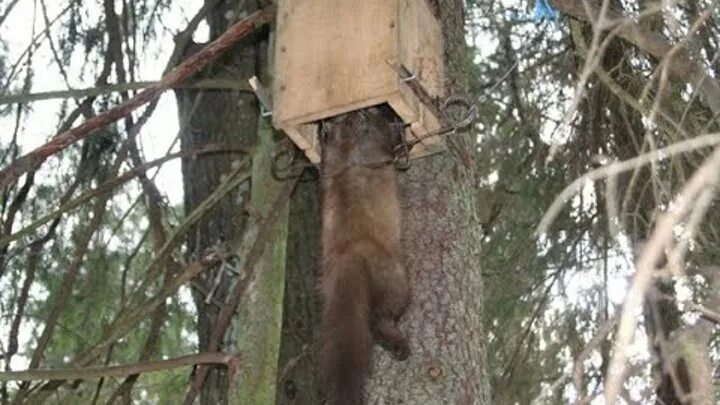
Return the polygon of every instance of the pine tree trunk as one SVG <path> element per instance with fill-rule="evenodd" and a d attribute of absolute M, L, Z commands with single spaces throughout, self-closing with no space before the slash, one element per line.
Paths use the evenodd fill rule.
<path fill-rule="evenodd" d="M 287 254 L 287 275 L 284 308 L 283 333 L 280 358 L 276 401 L 276 405 L 301 405 L 322 403 L 322 388 L 320 384 L 317 357 L 318 330 L 320 310 L 320 299 L 317 288 L 318 276 L 320 272 L 320 212 L 319 189 L 317 182 L 305 182 L 299 184 L 291 201 Z"/>
<path fill-rule="evenodd" d="M 285 289 L 286 247 L 288 227 L 288 210 L 286 205 L 279 214 L 270 211 L 274 202 L 278 197 L 285 185 L 272 177 L 271 171 L 272 151 L 274 147 L 273 132 L 268 122 L 264 121 L 260 126 L 259 139 L 259 146 L 253 157 L 253 165 L 251 203 L 259 215 L 266 217 L 270 215 L 280 215 L 270 235 L 258 237 L 268 237 L 268 241 L 262 257 L 255 266 L 253 278 L 237 310 L 238 314 L 234 322 L 237 336 L 236 351 L 242 359 L 230 398 L 230 404 L 247 405 L 274 404 L 275 400 L 277 369 L 281 338 L 284 293 Z"/>
<path fill-rule="evenodd" d="M 182 149 L 186 150 L 217 142 L 235 142 L 255 136 L 256 117 L 249 107 L 240 107 L 239 99 L 244 99 L 246 105 L 253 106 L 248 96 L 229 92 L 197 92 L 184 89 L 178 99 L 181 120 L 190 118 L 182 137 Z M 247 190 L 229 195 L 191 228 L 187 234 L 188 261 L 198 258 L 207 250 L 219 247 L 241 231 L 244 224 L 242 212 L 242 201 Z M 231 286 L 230 275 L 219 267 L 204 272 L 195 280 L 192 290 L 197 312 L 197 331 L 200 351 L 207 351 L 213 325 L 223 303 L 227 300 Z M 223 176 L 231 171 L 231 159 L 229 155 L 218 154 L 183 159 L 183 176 L 185 196 L 185 212 L 190 212 L 218 187 Z M 224 372 L 213 369 L 208 375 L 201 394 L 201 404 L 225 404 L 228 381 Z M 194 104 L 198 104 L 194 112 L 190 113 Z M 226 117 L 236 117 L 232 121 Z"/>
<path fill-rule="evenodd" d="M 253 94 L 235 91 L 202 91 L 190 89 L 177 89 L 176 93 L 181 129 L 181 145 L 183 150 L 191 149 L 212 143 L 238 143 L 250 145 L 257 143 L 258 125 L 258 108 Z M 243 207 L 248 198 L 249 188 L 245 185 L 227 197 L 190 229 L 187 236 L 187 254 L 190 258 L 202 255 L 205 250 L 215 248 L 241 232 L 245 225 Z M 235 280 L 235 276 L 219 267 L 205 272 L 195 280 L 193 295 L 197 310 L 197 329 L 200 352 L 208 349 L 211 332 L 217 316 L 228 297 Z M 226 174 L 230 172 L 232 161 L 238 157 L 226 154 L 212 154 L 183 159 L 182 164 L 186 213 L 191 211 L 213 192 Z M 220 78 L 244 81 L 256 74 L 258 62 L 257 34 L 244 39 L 206 70 L 198 74 L 198 77 Z M 200 404 L 212 405 L 227 403 L 229 387 L 226 372 L 219 369 L 211 369 L 204 383 L 200 396 Z M 220 1 L 210 11 L 207 18 L 211 40 L 220 35 L 233 20 L 228 18 L 239 13 L 236 2 Z M 233 352 L 237 350 L 232 340 L 221 344 L 221 349 Z M 185 54 L 191 54 L 203 45 L 191 43 Z"/>
<path fill-rule="evenodd" d="M 483 405 L 490 404 L 489 385 L 485 367 L 485 334 L 482 322 L 483 287 L 480 269 L 481 228 L 476 211 L 475 134 L 459 134 L 454 137 L 449 152 L 429 158 L 414 161 L 411 167 L 400 179 L 403 216 L 403 249 L 412 292 L 411 304 L 400 325 L 410 338 L 412 356 L 405 362 L 395 362 L 383 350 L 376 350 L 374 376 L 369 388 L 371 404 L 440 404 Z M 446 70 L 451 94 L 463 90 L 467 57 L 464 38 L 463 2 L 459 0 L 437 0 L 431 2 L 439 13 L 446 39 Z"/>

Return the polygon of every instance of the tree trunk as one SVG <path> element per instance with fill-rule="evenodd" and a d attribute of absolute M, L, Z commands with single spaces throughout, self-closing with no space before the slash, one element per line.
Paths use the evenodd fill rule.
<path fill-rule="evenodd" d="M 209 143 L 240 143 L 248 146 L 257 143 L 258 123 L 258 109 L 254 95 L 246 92 L 218 90 L 214 91 L 201 91 L 190 89 L 176 90 L 181 129 L 181 142 L 183 150 L 196 148 Z M 208 213 L 188 231 L 187 242 L 189 259 L 201 256 L 205 250 L 217 247 L 241 232 L 245 225 L 243 206 L 247 203 L 249 188 L 244 184 Z M 200 351 L 208 350 L 210 335 L 216 318 L 234 285 L 236 277 L 232 272 L 225 271 L 222 267 L 205 272 L 194 282 L 193 295 L 197 310 L 197 329 Z M 236 156 L 225 154 L 212 154 L 183 159 L 182 164 L 185 198 L 185 211 L 189 212 L 199 205 L 220 183 L 224 175 L 231 171 L 231 165 Z M 219 60 L 197 76 L 246 81 L 255 74 L 258 62 L 257 49 L 258 35 L 254 34 L 242 40 Z M 225 371 L 214 368 L 209 372 L 200 395 L 200 403 L 210 405 L 228 403 L 228 380 Z M 220 35 L 234 20 L 228 17 L 253 10 L 236 10 L 237 2 L 219 1 L 210 11 L 207 18 L 211 39 Z M 233 341 L 223 341 L 220 350 L 237 351 Z M 200 48 L 198 44 L 191 44 L 186 51 L 187 55 Z M 261 213 L 263 207 L 255 207 Z M 267 251 L 275 250 L 271 246 Z"/>
<path fill-rule="evenodd" d="M 403 218 L 403 242 L 404 260 L 410 280 L 412 297 L 408 312 L 402 317 L 401 328 L 409 335 L 412 354 L 406 362 L 397 362 L 382 350 L 376 349 L 373 377 L 369 387 L 369 404 L 490 404 L 488 377 L 485 368 L 485 336 L 482 319 L 483 288 L 480 267 L 481 228 L 476 211 L 475 135 L 471 134 L 454 135 L 448 152 L 429 158 L 413 161 L 410 169 L 400 177 Z M 431 2 L 439 13 L 446 38 L 446 71 L 451 93 L 464 89 L 465 64 L 467 57 L 464 39 L 463 0 L 437 0 Z"/>
<path fill-rule="evenodd" d="M 276 378 L 281 336 L 283 301 L 285 286 L 285 274 L 288 208 L 286 204 L 269 236 L 258 235 L 269 238 L 265 252 L 255 267 L 254 275 L 238 308 L 238 314 L 235 321 L 237 341 L 237 351 L 242 359 L 229 403 L 253 405 L 274 403 L 276 387 Z M 260 125 L 259 146 L 253 157 L 251 204 L 260 216 L 274 215 L 270 211 L 274 202 L 278 197 L 284 184 L 273 179 L 271 172 L 272 151 L 274 146 L 272 130 L 269 123 L 265 121 Z"/>
<path fill-rule="evenodd" d="M 287 275 L 284 308 L 283 331 L 279 368 L 276 401 L 276 405 L 301 405 L 322 403 L 322 388 L 320 384 L 317 357 L 319 337 L 318 332 L 320 309 L 320 299 L 316 289 L 320 267 L 320 212 L 319 189 L 317 182 L 305 182 L 299 184 L 292 198 L 290 212 L 287 255 Z"/>

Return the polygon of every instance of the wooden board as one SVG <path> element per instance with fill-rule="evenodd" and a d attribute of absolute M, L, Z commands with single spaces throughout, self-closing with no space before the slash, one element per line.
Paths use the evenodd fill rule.
<path fill-rule="evenodd" d="M 319 162 L 320 156 L 316 130 L 318 120 L 366 107 L 386 103 L 419 135 L 439 129 L 439 121 L 401 80 L 394 66 L 401 64 L 417 74 L 417 79 L 432 97 L 443 96 L 443 62 L 442 33 L 425 0 L 285 0 L 279 0 L 275 52 L 275 76 L 273 82 L 273 122 L 276 128 L 283 129 L 314 163 Z M 438 138 L 428 138 L 430 144 Z"/>
<path fill-rule="evenodd" d="M 423 88 L 433 97 L 443 97 L 445 92 L 444 84 L 443 37 L 441 27 L 424 0 L 399 0 L 399 27 L 398 60 L 403 66 L 416 75 Z"/>
<path fill-rule="evenodd" d="M 354 0 L 280 0 L 277 39 L 279 48 L 276 57 L 275 97 L 274 104 L 276 122 L 307 122 L 327 117 L 349 105 L 357 105 L 372 101 L 392 91 L 396 78 L 392 71 L 385 66 L 385 60 L 396 55 L 396 14 L 391 6 L 394 1 L 382 0 L 363 0 L 361 4 Z"/>

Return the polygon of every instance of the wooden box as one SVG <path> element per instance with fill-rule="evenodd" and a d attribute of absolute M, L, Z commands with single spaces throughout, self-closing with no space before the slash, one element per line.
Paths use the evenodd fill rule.
<path fill-rule="evenodd" d="M 424 90 L 424 95 L 436 100 L 444 96 L 443 51 L 442 32 L 439 24 L 425 0 L 279 0 L 276 34 L 275 57 L 275 76 L 273 80 L 273 123 L 275 127 L 284 130 L 313 163 L 319 163 L 320 157 L 317 135 L 317 121 L 343 113 L 378 104 L 388 103 L 411 130 L 406 133 L 406 138 L 421 137 L 440 128 L 440 121 L 427 104 L 428 97 L 418 96 L 417 85 Z M 428 137 L 414 148 L 410 157 L 420 157 L 441 148 L 439 137 Z M 402 71 L 403 67 L 412 74 L 415 88 L 414 92 Z"/>

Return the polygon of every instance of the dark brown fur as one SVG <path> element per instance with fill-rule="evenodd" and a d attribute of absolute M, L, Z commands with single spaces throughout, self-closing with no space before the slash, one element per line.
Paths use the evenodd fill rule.
<path fill-rule="evenodd" d="M 364 403 L 364 383 L 370 373 L 373 338 L 400 360 L 407 358 L 409 351 L 407 340 L 395 323 L 408 305 L 409 293 L 405 271 L 400 261 L 400 214 L 397 196 L 396 173 L 392 160 L 392 151 L 400 136 L 400 129 L 391 124 L 392 114 L 388 107 L 374 107 L 357 112 L 352 112 L 324 122 L 321 142 L 323 158 L 322 172 L 323 270 L 321 285 L 324 302 L 322 326 L 321 370 L 329 405 L 359 405 Z"/>

